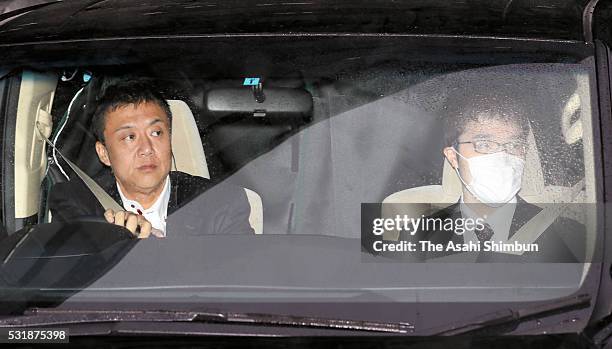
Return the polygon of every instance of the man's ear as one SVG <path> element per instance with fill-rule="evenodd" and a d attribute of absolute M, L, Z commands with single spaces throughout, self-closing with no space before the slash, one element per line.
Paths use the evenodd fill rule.
<path fill-rule="evenodd" d="M 108 152 L 104 144 L 98 141 L 97 141 L 95 145 L 96 152 L 101 162 L 107 166 L 111 166 L 109 155 L 108 157 Z"/>
<path fill-rule="evenodd" d="M 449 162 L 454 169 L 458 169 L 458 164 L 457 155 L 453 147 L 446 147 L 443 149 L 443 153 L 448 162 Z"/>

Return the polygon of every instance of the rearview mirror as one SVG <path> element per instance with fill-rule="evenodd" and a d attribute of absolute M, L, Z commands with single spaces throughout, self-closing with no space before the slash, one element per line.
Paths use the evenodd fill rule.
<path fill-rule="evenodd" d="M 303 119 L 311 114 L 313 104 L 311 94 L 303 89 L 274 87 L 264 89 L 260 87 L 227 88 L 213 89 L 208 92 L 206 98 L 206 105 L 208 112 L 217 117 L 217 118 L 236 113 L 243 114 L 252 114 L 253 117 L 269 117 L 298 118 Z"/>

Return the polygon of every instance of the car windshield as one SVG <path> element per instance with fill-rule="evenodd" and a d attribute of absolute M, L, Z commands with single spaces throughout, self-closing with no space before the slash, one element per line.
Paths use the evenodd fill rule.
<path fill-rule="evenodd" d="M 77 49 L 68 47 L 26 60 L 15 59 L 0 68 L 13 72 L 3 79 L 17 79 L 18 104 L 12 125 L 13 138 L 4 138 L 15 154 L 3 158 L 5 169 L 14 168 L 14 175 L 3 170 L 4 200 L 10 199 L 15 219 L 5 222 L 3 266 L 8 289 L 45 291 L 32 295 L 31 305 L 51 294 L 67 293 L 62 302 L 221 303 L 340 303 L 517 302 L 550 300 L 570 295 L 582 288 L 598 249 L 598 215 L 590 208 L 596 201 L 595 161 L 596 107 L 593 48 L 577 44 L 484 39 L 423 38 L 394 36 L 328 37 L 296 37 L 204 38 L 86 43 Z M 520 260 L 531 252 L 501 248 L 483 260 L 471 253 L 435 254 L 437 247 L 426 248 L 396 217 L 427 218 L 452 209 L 455 218 L 493 216 L 501 206 L 534 211 L 524 221 L 491 221 L 493 239 L 506 245 L 537 243 L 541 259 Z M 163 105 L 136 98 L 122 104 L 111 104 L 102 118 L 102 141 L 94 119 L 114 86 L 122 81 L 144 83 L 168 102 L 172 153 L 168 183 L 157 138 L 163 131 L 146 128 L 165 122 Z M 75 163 L 123 208 L 149 218 L 155 231 L 147 239 L 131 239 L 128 232 L 106 222 L 98 197 L 94 197 L 81 180 L 63 157 Z M 160 168 L 165 177 L 156 194 L 145 199 L 136 188 Z M 118 122 L 120 112 L 147 104 L 158 121 L 136 121 L 136 111 L 126 116 L 129 126 Z M 466 232 L 455 233 L 461 245 L 482 240 L 464 221 Z M 483 212 L 467 204 L 475 200 L 487 204 Z M 412 240 L 418 251 L 401 250 Z M 518 256 L 518 260 L 496 260 L 497 256 Z M 45 143 L 39 133 L 45 133 L 54 147 Z"/>

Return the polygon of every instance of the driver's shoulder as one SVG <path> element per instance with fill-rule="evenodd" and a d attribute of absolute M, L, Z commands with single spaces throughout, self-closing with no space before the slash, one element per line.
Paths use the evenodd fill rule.
<path fill-rule="evenodd" d="M 170 173 L 171 187 L 178 192 L 179 201 L 184 201 L 180 199 L 190 199 L 205 192 L 208 192 L 207 196 L 217 196 L 214 194 L 222 194 L 222 197 L 231 198 L 235 198 L 237 195 L 244 194 L 244 188 L 225 182 L 214 181 L 207 178 L 192 175 L 182 172 L 174 171 Z"/>
<path fill-rule="evenodd" d="M 170 182 L 172 190 L 176 190 L 180 196 L 189 196 L 200 193 L 209 189 L 214 185 L 213 181 L 207 178 L 192 175 L 182 172 L 177 171 L 173 171 L 169 173 L 170 178 Z"/>

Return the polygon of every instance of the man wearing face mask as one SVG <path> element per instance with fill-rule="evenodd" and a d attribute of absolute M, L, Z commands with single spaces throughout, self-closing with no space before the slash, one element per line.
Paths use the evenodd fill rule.
<path fill-rule="evenodd" d="M 465 244 L 470 242 L 483 246 L 488 242 L 507 243 L 522 226 L 542 210 L 539 207 L 526 202 L 519 196 L 527 151 L 527 137 L 529 130 L 528 111 L 519 101 L 507 98 L 508 94 L 504 94 L 493 91 L 468 91 L 449 98 L 445 123 L 445 147 L 442 152 L 446 160 L 453 168 L 462 184 L 462 194 L 458 203 L 436 213 L 429 218 L 474 219 L 483 223 L 472 229 L 462 229 L 462 234 L 458 234 L 454 231 L 421 231 L 416 235 L 419 240 L 425 240 L 446 245 L 451 241 L 456 244 Z M 546 229 L 535 242 L 540 249 L 536 252 L 526 252 L 521 256 L 497 252 L 478 252 L 478 261 L 508 261 L 514 259 L 553 262 L 573 262 L 577 259 L 564 240 L 560 238 L 559 231 L 570 232 L 565 236 L 575 237 L 571 243 L 584 245 L 583 238 L 584 228 L 576 222 L 568 219 L 559 218 Z M 438 252 L 426 252 L 424 258 L 429 259 L 444 256 L 458 252 L 445 250 Z M 404 234 L 401 239 L 412 239 Z"/>

